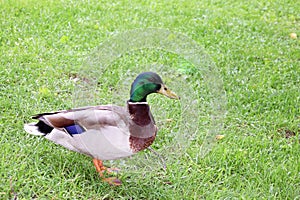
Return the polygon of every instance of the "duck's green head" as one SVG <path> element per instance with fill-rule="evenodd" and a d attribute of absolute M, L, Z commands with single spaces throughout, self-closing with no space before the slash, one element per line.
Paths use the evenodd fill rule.
<path fill-rule="evenodd" d="M 130 102 L 146 102 L 147 95 L 151 94 L 152 93 L 159 93 L 173 99 L 179 99 L 179 98 L 176 94 L 166 87 L 163 82 L 159 75 L 153 72 L 145 72 L 140 74 L 139 74 L 132 84 L 131 86 L 130 95 Z"/>

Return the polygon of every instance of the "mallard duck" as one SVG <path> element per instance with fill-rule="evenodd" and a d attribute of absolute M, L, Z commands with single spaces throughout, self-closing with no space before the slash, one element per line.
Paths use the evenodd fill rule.
<path fill-rule="evenodd" d="M 127 106 L 123 107 L 112 105 L 105 105 L 93 106 L 40 114 L 31 117 L 39 122 L 25 124 L 24 129 L 29 133 L 35 135 L 42 135 L 47 139 L 55 143 L 63 146 L 70 150 L 84 154 L 93 158 L 93 162 L 98 172 L 105 182 L 114 185 L 120 185 L 122 182 L 115 177 L 104 178 L 104 172 L 109 172 L 114 170 L 103 166 L 102 160 L 111 160 L 118 159 L 130 156 L 149 147 L 155 139 L 158 130 L 147 102 L 147 96 L 152 93 L 159 93 L 173 99 L 180 99 L 176 94 L 166 87 L 159 75 L 153 72 L 145 72 L 138 75 L 131 86 L 130 94 L 130 98 L 127 102 Z"/>

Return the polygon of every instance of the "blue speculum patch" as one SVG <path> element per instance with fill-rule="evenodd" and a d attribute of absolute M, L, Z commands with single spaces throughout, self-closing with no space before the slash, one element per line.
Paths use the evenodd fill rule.
<path fill-rule="evenodd" d="M 63 128 L 65 128 L 65 129 L 70 135 L 79 134 L 83 133 L 85 130 L 79 125 L 77 124 L 73 124 L 75 125 L 71 125 Z"/>

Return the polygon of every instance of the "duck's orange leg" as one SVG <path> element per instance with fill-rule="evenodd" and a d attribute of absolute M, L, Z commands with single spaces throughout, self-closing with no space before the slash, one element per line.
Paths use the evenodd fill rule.
<path fill-rule="evenodd" d="M 93 162 L 96 168 L 96 169 L 100 176 L 103 180 L 104 181 L 110 184 L 111 185 L 117 185 L 115 186 L 121 185 L 121 181 L 115 177 L 111 177 L 107 178 L 104 177 L 104 172 L 110 173 L 114 171 L 118 171 L 114 169 L 106 168 L 107 167 L 103 166 L 103 164 L 102 160 L 94 159 L 93 158 Z"/>

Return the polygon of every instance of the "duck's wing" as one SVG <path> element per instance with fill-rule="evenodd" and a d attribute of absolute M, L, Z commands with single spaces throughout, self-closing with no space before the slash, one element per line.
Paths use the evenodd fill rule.
<path fill-rule="evenodd" d="M 125 125 L 128 121 L 128 114 L 124 108 L 118 106 L 108 105 L 103 106 L 94 106 L 79 108 L 68 110 L 64 110 L 52 112 L 37 114 L 31 118 L 39 120 L 37 123 L 30 123 L 30 126 L 35 126 L 37 130 L 29 130 L 25 128 L 26 131 L 34 135 L 46 135 L 51 132 L 52 129 L 58 129 L 62 130 L 65 129 L 66 133 L 71 135 L 76 134 L 80 134 L 80 132 L 85 130 L 97 128 L 105 126 L 113 126 L 120 127 L 121 125 Z M 80 126 L 82 130 L 80 130 Z"/>
<path fill-rule="evenodd" d="M 117 106 L 107 105 L 103 106 L 88 107 L 40 114 L 33 117 L 35 119 L 40 120 L 36 123 L 26 124 L 24 128 L 29 133 L 36 135 L 43 135 L 48 139 L 69 149 L 75 151 L 97 158 L 105 160 L 115 159 L 133 154 L 129 146 L 129 138 L 130 136 L 128 128 L 129 118 L 128 112 L 124 108 Z"/>

